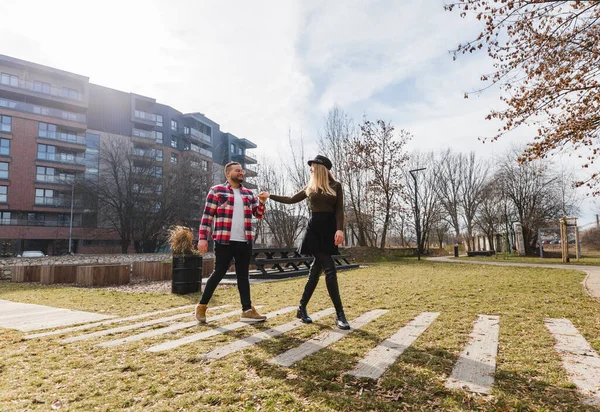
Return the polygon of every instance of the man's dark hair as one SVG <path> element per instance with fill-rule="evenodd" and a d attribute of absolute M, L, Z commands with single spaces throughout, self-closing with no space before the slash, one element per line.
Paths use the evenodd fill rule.
<path fill-rule="evenodd" d="M 225 175 L 227 175 L 227 173 L 233 166 L 237 165 L 241 166 L 242 165 L 238 162 L 230 162 L 225 165 L 224 170 Z"/>

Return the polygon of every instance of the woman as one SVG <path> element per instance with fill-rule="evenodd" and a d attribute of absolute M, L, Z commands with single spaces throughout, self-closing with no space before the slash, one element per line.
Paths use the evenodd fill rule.
<path fill-rule="evenodd" d="M 343 193 L 341 184 L 334 179 L 330 171 L 333 163 L 327 158 L 320 155 L 307 162 L 310 167 L 311 178 L 307 187 L 291 197 L 272 195 L 267 193 L 266 196 L 275 201 L 286 204 L 294 204 L 308 198 L 311 215 L 300 249 L 300 253 L 314 256 L 314 261 L 310 269 L 308 280 L 303 293 L 297 313 L 297 317 L 305 323 L 312 323 L 312 319 L 308 315 L 306 307 L 317 285 L 321 272 L 325 272 L 327 289 L 336 311 L 336 323 L 339 328 L 346 330 L 350 328 L 345 316 L 339 290 L 335 265 L 331 255 L 339 254 L 337 246 L 343 242 Z"/>

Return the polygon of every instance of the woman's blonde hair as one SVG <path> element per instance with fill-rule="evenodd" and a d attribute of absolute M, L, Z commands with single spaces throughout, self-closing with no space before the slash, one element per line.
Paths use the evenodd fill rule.
<path fill-rule="evenodd" d="M 329 183 L 330 177 L 333 181 L 333 176 L 329 170 L 324 166 L 320 164 L 312 162 L 313 172 L 310 180 L 308 185 L 305 190 L 308 197 L 312 193 L 324 193 L 329 195 L 336 196 L 336 193 L 330 185 Z"/>

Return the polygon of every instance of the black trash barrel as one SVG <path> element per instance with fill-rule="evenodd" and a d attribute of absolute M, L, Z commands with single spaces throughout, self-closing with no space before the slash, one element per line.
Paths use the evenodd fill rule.
<path fill-rule="evenodd" d="M 202 277 L 202 256 L 190 254 L 191 255 L 173 255 L 172 270 L 172 293 L 183 295 L 196 292 L 201 291 Z"/>
<path fill-rule="evenodd" d="M 459 257 L 459 249 L 458 245 L 455 245 L 454 248 L 454 257 Z"/>

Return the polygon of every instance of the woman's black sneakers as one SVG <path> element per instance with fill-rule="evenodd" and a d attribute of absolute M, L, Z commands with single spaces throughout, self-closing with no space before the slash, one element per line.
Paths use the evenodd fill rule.
<path fill-rule="evenodd" d="M 339 329 L 345 330 L 349 330 L 350 326 L 346 319 L 345 315 L 343 311 L 337 313 L 336 320 L 336 324 Z"/>
<path fill-rule="evenodd" d="M 296 318 L 297 316 L 297 318 L 302 320 L 303 323 L 309 324 L 313 322 L 312 320 L 307 313 L 306 308 L 305 306 L 300 305 L 297 310 Z"/>

